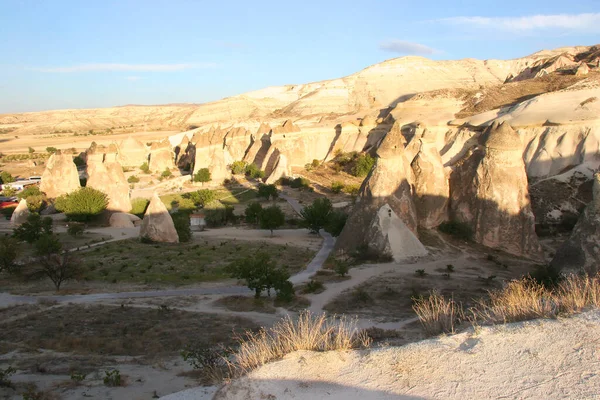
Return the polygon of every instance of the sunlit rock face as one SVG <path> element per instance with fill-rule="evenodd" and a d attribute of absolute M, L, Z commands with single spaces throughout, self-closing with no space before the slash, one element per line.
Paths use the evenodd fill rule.
<path fill-rule="evenodd" d="M 48 198 L 56 198 L 64 194 L 70 193 L 80 188 L 79 176 L 76 165 L 74 164 L 72 155 L 66 154 L 61 154 L 60 151 L 51 156 L 47 162 L 46 167 L 42 175 L 42 180 L 40 184 L 40 190 L 45 193 Z"/>
<path fill-rule="evenodd" d="M 140 237 L 149 239 L 156 242 L 175 243 L 179 243 L 179 238 L 172 219 L 167 209 L 156 193 L 155 193 L 152 198 L 144 215 L 140 230 Z"/>
<path fill-rule="evenodd" d="M 535 231 L 535 220 L 530 203 L 527 177 L 522 156 L 522 145 L 519 135 L 506 123 L 499 124 L 495 123 L 487 129 L 482 138 L 483 146 L 472 150 L 463 162 L 457 165 L 451 176 L 450 199 L 451 219 L 469 224 L 473 228 L 475 241 L 491 248 L 497 248 L 513 254 L 537 258 L 541 257 L 541 249 Z"/>

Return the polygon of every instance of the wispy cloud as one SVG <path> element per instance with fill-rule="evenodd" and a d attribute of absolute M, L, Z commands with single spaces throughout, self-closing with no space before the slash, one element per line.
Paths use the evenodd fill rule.
<path fill-rule="evenodd" d="M 380 44 L 379 48 L 383 50 L 400 54 L 411 55 L 430 55 L 438 52 L 436 49 L 417 43 L 401 40 L 390 40 Z"/>
<path fill-rule="evenodd" d="M 32 67 L 28 69 L 40 72 L 57 73 L 88 72 L 108 71 L 113 72 L 120 72 L 124 71 L 129 72 L 169 72 L 201 68 L 211 68 L 216 67 L 216 63 L 190 63 L 168 64 L 131 64 L 109 63 L 89 63 L 87 64 L 80 64 L 71 66 L 55 67 Z"/>
<path fill-rule="evenodd" d="M 600 32 L 600 13 L 583 13 L 581 14 L 567 14 L 539 15 L 512 17 L 493 17 L 471 16 L 462 16 L 440 19 L 432 21 L 446 23 L 468 27 L 493 29 L 513 32 L 518 33 L 520 32 L 525 33 L 540 30 L 556 29 L 566 31 L 594 33 L 592 32 Z"/>

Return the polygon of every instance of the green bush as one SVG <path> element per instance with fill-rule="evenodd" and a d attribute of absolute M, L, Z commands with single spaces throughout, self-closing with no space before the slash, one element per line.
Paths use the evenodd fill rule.
<path fill-rule="evenodd" d="M 8 367 L 4 369 L 0 369 L 0 387 L 12 387 L 13 385 L 10 379 L 10 376 L 14 374 L 17 370 L 11 366 L 8 366 Z"/>
<path fill-rule="evenodd" d="M 247 163 L 244 161 L 236 161 L 231 164 L 230 169 L 231 167 L 231 172 L 235 175 L 241 175 L 246 173 Z"/>
<path fill-rule="evenodd" d="M 192 233 L 190 225 L 190 219 L 189 214 L 185 212 L 180 211 L 171 215 L 174 225 L 179 237 L 179 242 L 189 242 L 192 237 Z"/>
<path fill-rule="evenodd" d="M 142 198 L 136 198 L 131 201 L 132 207 L 130 213 L 142 218 L 149 204 L 149 200 Z"/>
<path fill-rule="evenodd" d="M 358 156 L 352 169 L 352 174 L 357 177 L 366 177 L 373 167 L 375 163 L 375 159 L 368 154 L 365 153 Z"/>
<path fill-rule="evenodd" d="M 331 191 L 336 194 L 341 193 L 345 186 L 342 182 L 338 181 L 334 181 L 331 185 Z"/>
<path fill-rule="evenodd" d="M 35 185 L 32 185 L 22 190 L 17 196 L 20 200 L 21 199 L 25 198 L 26 199 L 31 196 L 36 196 L 44 194 L 40 191 L 39 186 Z"/>
<path fill-rule="evenodd" d="M 195 173 L 193 178 L 194 182 L 199 182 L 203 183 L 208 182 L 211 180 L 211 174 L 208 168 L 201 168 Z"/>
<path fill-rule="evenodd" d="M 246 176 L 247 176 L 254 179 L 260 179 L 264 178 L 265 174 L 264 171 L 260 170 L 256 164 L 252 163 L 246 166 L 245 172 Z"/>
<path fill-rule="evenodd" d="M 346 193 L 352 196 L 357 196 L 359 193 L 360 189 L 360 185 L 353 184 L 351 185 L 346 185 L 343 190 Z"/>
<path fill-rule="evenodd" d="M 348 274 L 350 265 L 349 266 L 349 261 L 336 259 L 334 262 L 334 270 L 339 276 L 344 277 Z"/>
<path fill-rule="evenodd" d="M 303 293 L 315 293 L 323 291 L 324 287 L 323 283 L 319 281 L 311 280 L 306 284 L 306 285 L 304 289 L 303 288 Z"/>
<path fill-rule="evenodd" d="M 4 188 L 2 192 L 3 196 L 8 197 L 12 197 L 16 195 L 17 194 L 17 190 L 12 187 L 8 186 Z"/>
<path fill-rule="evenodd" d="M 240 259 L 233 262 L 226 267 L 226 270 L 233 278 L 245 280 L 247 287 L 255 292 L 255 298 L 259 298 L 262 292 L 266 290 L 268 295 L 270 295 L 270 290 L 279 288 L 285 290 L 290 288 L 284 288 L 284 282 L 288 281 L 289 277 L 289 273 L 284 268 L 278 268 L 276 262 L 271 259 L 270 255 L 264 252 L 258 252 L 257 254 Z"/>
<path fill-rule="evenodd" d="M 0 240 L 0 272 L 7 272 L 11 273 L 16 271 L 17 266 L 16 261 L 20 253 L 20 249 L 17 241 L 15 238 L 5 235 Z"/>
<path fill-rule="evenodd" d="M 0 183 L 4 184 L 9 183 L 11 183 L 15 181 L 15 179 L 10 173 L 6 171 L 2 171 L 1 173 L 0 171 Z"/>
<path fill-rule="evenodd" d="M 46 151 L 51 154 L 57 153 L 58 149 L 54 147 L 46 147 Z"/>
<path fill-rule="evenodd" d="M 216 227 L 225 225 L 231 222 L 236 222 L 236 217 L 234 214 L 234 210 L 233 206 L 227 205 L 223 205 L 218 202 L 214 202 L 210 204 L 212 208 L 205 208 L 205 219 L 207 226 L 212 227 Z"/>
<path fill-rule="evenodd" d="M 118 369 L 115 369 L 111 370 L 107 370 L 105 371 L 105 375 L 103 381 L 104 385 L 110 387 L 117 387 L 122 385 L 122 378 L 119 370 Z"/>
<path fill-rule="evenodd" d="M 285 223 L 285 216 L 283 212 L 280 207 L 276 205 L 272 205 L 272 206 L 265 208 L 260 214 L 259 220 L 261 229 L 266 229 L 270 230 L 272 237 L 273 233 L 273 230 L 278 228 Z"/>
<path fill-rule="evenodd" d="M 132 176 L 128 177 L 127 182 L 130 183 L 137 183 L 141 180 L 135 175 L 130 175 Z"/>
<path fill-rule="evenodd" d="M 257 202 L 252 202 L 247 205 L 247 206 L 245 210 L 245 219 L 247 223 L 256 225 L 259 223 L 260 219 L 260 214 L 262 213 L 263 209 L 261 204 Z"/>
<path fill-rule="evenodd" d="M 290 187 L 293 188 L 300 188 L 298 189 L 306 188 L 310 188 L 310 182 L 308 179 L 304 178 L 295 178 L 292 182 L 291 180 Z"/>
<path fill-rule="evenodd" d="M 454 221 L 448 221 L 444 222 L 437 227 L 442 232 L 460 239 L 468 241 L 472 240 L 474 233 L 471 227 L 467 224 L 462 222 Z"/>
<path fill-rule="evenodd" d="M 259 184 L 258 189 L 258 196 L 264 198 L 268 201 L 271 197 L 273 200 L 279 197 L 278 191 L 275 185 L 273 184 Z"/>
<path fill-rule="evenodd" d="M 335 210 L 330 213 L 325 224 L 324 229 L 333 236 L 336 237 L 340 235 L 346 223 L 348 216 L 344 211 Z"/>
<path fill-rule="evenodd" d="M 55 201 L 55 207 L 59 212 L 64 212 L 69 219 L 78 222 L 85 222 L 93 220 L 97 216 L 105 210 L 108 204 L 108 199 L 106 194 L 98 190 L 88 187 L 83 187 L 74 192 L 58 197 Z"/>
<path fill-rule="evenodd" d="M 167 168 L 161 173 L 161 178 L 167 178 L 167 179 L 173 176 L 172 172 Z"/>
<path fill-rule="evenodd" d="M 58 239 L 58 237 L 53 234 L 42 234 L 39 238 L 34 244 L 34 254 L 37 256 L 47 256 L 52 254 L 56 254 L 60 253 L 62 249 L 62 245 Z"/>
<path fill-rule="evenodd" d="M 202 189 L 200 190 L 183 194 L 182 197 L 186 199 L 190 199 L 196 207 L 203 207 L 208 204 L 212 202 L 216 199 L 216 195 L 214 191 L 209 189 Z"/>
<path fill-rule="evenodd" d="M 147 162 L 144 162 L 140 167 L 140 169 L 143 173 L 148 174 L 152 173 L 151 172 L 149 166 Z"/>
<path fill-rule="evenodd" d="M 31 213 L 25 222 L 13 230 L 13 236 L 19 240 L 24 241 L 31 244 L 35 242 L 43 235 L 52 234 L 52 219 L 49 217 L 42 218 L 39 214 Z"/>
<path fill-rule="evenodd" d="M 81 223 L 74 222 L 70 222 L 72 223 L 69 223 L 67 229 L 67 233 L 71 236 L 75 237 L 79 236 L 83 233 L 85 229 L 85 225 Z"/>
<path fill-rule="evenodd" d="M 305 206 L 301 212 L 302 220 L 303 218 L 302 225 L 307 228 L 313 233 L 318 233 L 320 229 L 324 228 L 328 223 L 330 216 L 333 211 L 332 205 L 330 200 L 326 198 L 320 198 L 313 201 L 312 205 Z"/>

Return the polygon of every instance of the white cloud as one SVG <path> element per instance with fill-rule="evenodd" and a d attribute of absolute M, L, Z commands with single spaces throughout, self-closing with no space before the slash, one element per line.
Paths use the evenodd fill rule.
<path fill-rule="evenodd" d="M 564 30 L 578 32 L 600 32 L 600 13 L 584 13 L 582 14 L 566 14 L 544 15 L 538 15 L 514 17 L 492 17 L 470 16 L 462 16 L 435 20 L 432 22 L 443 22 L 468 27 L 487 28 L 515 32 L 529 32 L 537 30 L 554 29 Z"/>
<path fill-rule="evenodd" d="M 113 72 L 117 71 L 140 72 L 166 72 L 179 71 L 189 69 L 217 67 L 215 63 L 191 63 L 169 64 L 130 64 L 108 63 L 89 63 L 87 64 L 83 64 L 61 67 L 35 67 L 28 69 L 41 72 L 57 73 L 88 72 L 108 71 Z"/>
<path fill-rule="evenodd" d="M 131 81 L 137 81 L 143 79 L 142 77 L 138 76 L 129 76 L 125 78 L 126 80 Z"/>
<path fill-rule="evenodd" d="M 401 40 L 390 40 L 380 44 L 379 48 L 383 50 L 400 54 L 413 55 L 429 55 L 433 54 L 437 52 L 437 50 L 427 46 L 417 43 Z"/>

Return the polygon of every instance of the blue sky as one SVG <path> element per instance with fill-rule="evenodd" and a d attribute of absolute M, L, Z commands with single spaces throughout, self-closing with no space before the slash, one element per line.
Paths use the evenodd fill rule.
<path fill-rule="evenodd" d="M 130 104 L 201 103 L 273 85 L 301 83 L 345 76 L 380 61 L 409 54 L 437 59 L 484 58 L 516 58 L 542 49 L 571 45 L 590 45 L 600 42 L 600 9 L 598 1 L 462 1 L 449 7 L 447 1 L 362 1 L 354 0 L 250 1 L 132 0 L 38 1 L 0 0 L 0 113 L 34 111 L 51 109 L 101 107 Z"/>

